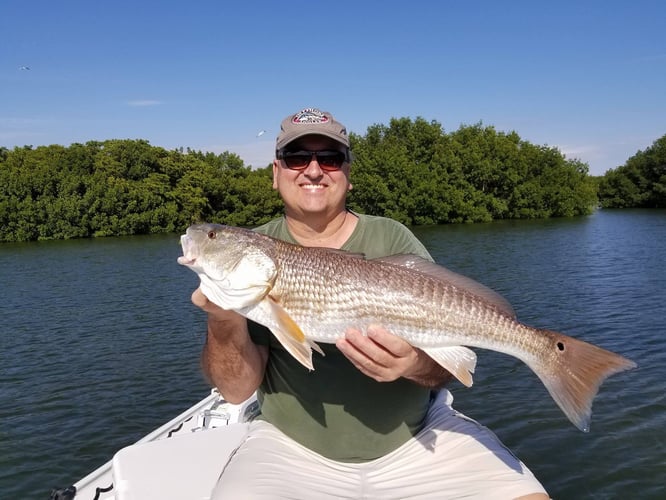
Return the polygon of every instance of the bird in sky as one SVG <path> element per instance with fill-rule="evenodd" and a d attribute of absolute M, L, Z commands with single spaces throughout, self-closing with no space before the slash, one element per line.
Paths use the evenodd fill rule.
<path fill-rule="evenodd" d="M 30 67 L 26 66 L 21 66 L 18 68 L 22 71 L 30 70 Z"/>
<path fill-rule="evenodd" d="M 257 135 L 256 136 L 256 137 L 260 137 L 265 134 L 266 131 L 264 130 L 260 130 L 262 131 L 259 131 Z"/>

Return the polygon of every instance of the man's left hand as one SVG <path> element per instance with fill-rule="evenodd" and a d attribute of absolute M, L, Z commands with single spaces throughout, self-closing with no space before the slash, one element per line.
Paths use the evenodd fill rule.
<path fill-rule="evenodd" d="M 345 337 L 336 342 L 337 348 L 363 373 L 380 382 L 388 382 L 404 377 L 431 388 L 441 386 L 449 380 L 451 376 L 424 352 L 378 325 L 373 325 L 368 328 L 366 336 L 358 329 L 348 329 L 345 333 Z"/>

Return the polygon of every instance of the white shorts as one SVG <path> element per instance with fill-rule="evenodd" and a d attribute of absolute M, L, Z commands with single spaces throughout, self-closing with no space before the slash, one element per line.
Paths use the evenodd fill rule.
<path fill-rule="evenodd" d="M 508 499 L 534 493 L 545 493 L 544 488 L 522 462 L 513 455 L 490 430 L 451 408 L 452 397 L 447 390 L 442 390 L 429 409 L 425 427 L 413 438 L 392 452 L 373 461 L 361 463 L 346 463 L 330 460 L 296 443 L 267 422 L 257 421 L 251 423 L 246 437 L 227 463 L 213 492 L 212 499 L 295 499 L 299 500 L 350 499 L 382 500 L 393 499 L 487 499 L 491 498 Z"/>

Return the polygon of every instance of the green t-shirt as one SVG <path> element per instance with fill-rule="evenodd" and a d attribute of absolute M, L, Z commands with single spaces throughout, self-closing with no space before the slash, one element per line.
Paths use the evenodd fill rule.
<path fill-rule="evenodd" d="M 250 321 L 250 333 L 255 343 L 269 346 L 269 356 L 264 379 L 258 390 L 258 397 L 261 404 L 261 418 L 271 423 L 293 439 L 308 448 L 328 458 L 345 462 L 361 462 L 376 459 L 397 448 L 420 430 L 429 404 L 430 390 L 403 378 L 390 382 L 378 382 L 362 373 L 332 344 L 319 343 L 326 355 L 313 354 L 314 371 L 310 372 L 291 356 L 265 327 Z M 426 249 L 406 227 L 392 219 L 358 214 L 359 219 L 356 229 L 341 249 L 365 254 L 368 259 L 397 254 L 416 254 L 432 260 Z M 289 232 L 284 217 L 257 228 L 258 232 L 293 243 L 297 243 Z"/>

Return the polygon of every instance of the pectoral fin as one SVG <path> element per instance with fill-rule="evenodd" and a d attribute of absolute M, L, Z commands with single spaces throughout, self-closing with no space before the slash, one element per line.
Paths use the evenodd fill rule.
<path fill-rule="evenodd" d="M 283 307 L 272 297 L 268 295 L 266 302 L 278 326 L 270 329 L 281 344 L 293 357 L 310 370 L 314 370 L 312 359 L 312 348 L 324 356 L 324 353 L 315 342 L 308 340 L 298 325 Z"/>
<path fill-rule="evenodd" d="M 473 381 L 472 375 L 474 372 L 477 358 L 475 353 L 471 349 L 461 346 L 453 346 L 451 347 L 429 348 L 421 349 L 427 354 L 459 380 L 463 384 L 468 387 L 472 387 Z"/>

